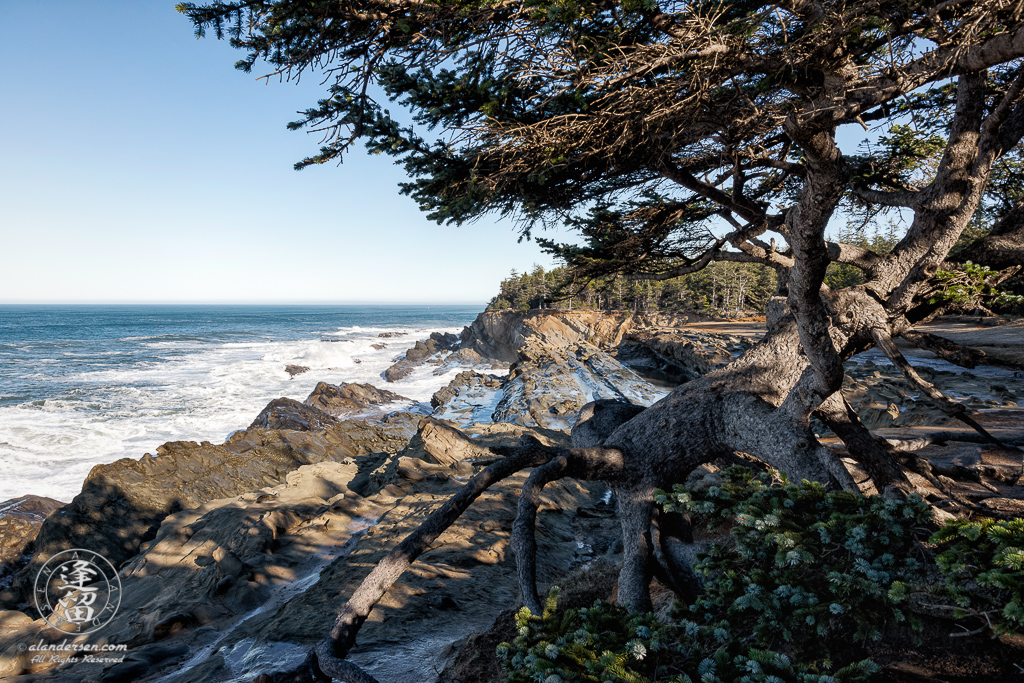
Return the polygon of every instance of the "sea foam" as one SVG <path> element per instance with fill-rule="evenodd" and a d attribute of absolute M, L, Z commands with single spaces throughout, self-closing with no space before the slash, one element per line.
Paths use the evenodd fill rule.
<path fill-rule="evenodd" d="M 78 493 L 92 466 L 126 457 L 137 458 L 164 443 L 177 440 L 223 442 L 231 432 L 247 427 L 269 401 L 284 396 L 303 401 L 319 381 L 371 383 L 411 399 L 390 407 L 397 409 L 425 402 L 457 374 L 458 368 L 436 375 L 436 365 L 424 365 L 399 382 L 386 383 L 381 373 L 419 339 L 425 339 L 432 332 L 459 332 L 461 327 L 346 326 L 299 340 L 212 341 L 187 335 L 122 337 L 116 340 L 135 349 L 133 362 L 116 364 L 83 362 L 61 375 L 62 391 L 56 391 L 52 372 L 25 372 L 21 377 L 25 401 L 16 402 L 8 397 L 0 408 L 0 462 L 5 476 L 0 480 L 0 501 L 31 493 L 68 501 Z M 310 369 L 292 378 L 285 365 L 305 366 Z M 93 354 L 113 358 L 126 352 L 107 349 Z M 33 363 L 57 363 L 55 358 L 36 358 Z M 382 339 L 378 334 L 400 332 L 406 334 Z M 9 346 L 4 351 L 18 353 Z"/>

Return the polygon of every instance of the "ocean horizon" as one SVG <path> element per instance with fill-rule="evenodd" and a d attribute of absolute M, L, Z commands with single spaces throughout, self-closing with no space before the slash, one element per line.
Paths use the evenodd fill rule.
<path fill-rule="evenodd" d="M 91 467 L 126 457 L 137 458 L 168 441 L 224 441 L 230 433 L 247 427 L 269 401 L 284 396 L 303 401 L 318 382 L 366 382 L 410 398 L 408 406 L 428 402 L 432 394 L 450 381 L 457 369 L 435 376 L 433 366 L 422 367 L 400 382 L 386 383 L 381 373 L 408 348 L 434 331 L 459 333 L 485 306 L 474 304 L 64 304 L 0 304 L 0 470 L 0 501 L 31 493 L 68 501 L 77 494 Z M 293 377 L 284 370 L 287 365 L 307 366 L 309 370 Z"/>

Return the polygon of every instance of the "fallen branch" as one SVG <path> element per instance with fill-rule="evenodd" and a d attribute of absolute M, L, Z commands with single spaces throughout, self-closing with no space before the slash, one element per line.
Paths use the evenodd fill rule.
<path fill-rule="evenodd" d="M 259 675 L 252 683 L 327 683 L 336 678 L 351 683 L 377 683 L 376 679 L 345 658 L 355 643 L 358 632 L 373 608 L 408 567 L 490 486 L 522 469 L 544 465 L 559 449 L 546 447 L 531 437 L 523 437 L 520 446 L 492 449 L 495 453 L 507 455 L 478 473 L 377 564 L 352 595 L 339 614 L 328 638 L 315 646 L 297 668 L 287 671 Z"/>

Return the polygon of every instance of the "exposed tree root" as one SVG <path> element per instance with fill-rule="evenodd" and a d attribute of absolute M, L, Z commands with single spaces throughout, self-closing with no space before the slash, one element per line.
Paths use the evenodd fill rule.
<path fill-rule="evenodd" d="M 863 424 L 853 407 L 837 392 L 824 401 L 814 413 L 846 444 L 850 456 L 863 467 L 880 492 L 884 494 L 888 488 L 891 496 L 897 488 L 905 495 L 912 491 L 913 487 L 895 458 L 892 447 L 876 438 Z"/>
<path fill-rule="evenodd" d="M 695 557 L 691 524 L 689 518 L 674 512 L 658 511 L 651 523 L 651 529 L 655 563 L 654 570 L 655 577 L 688 604 L 692 603 L 697 597 L 702 589 L 701 582 L 692 568 Z"/>
<path fill-rule="evenodd" d="M 806 421 L 812 410 L 845 442 L 852 457 L 863 466 L 877 487 L 887 495 L 902 496 L 914 490 L 903 468 L 916 472 L 965 510 L 992 515 L 956 491 L 949 475 L 982 483 L 980 473 L 969 468 L 939 468 L 870 433 L 838 391 L 820 400 L 823 385 L 817 371 L 799 351 L 803 344 L 791 319 L 779 319 L 767 337 L 730 366 L 688 383 L 646 410 L 627 404 L 599 401 L 585 407 L 572 434 L 573 448 L 551 448 L 529 439 L 517 447 L 491 449 L 498 456 L 409 535 L 370 572 L 343 607 L 328 638 L 312 649 L 304 663 L 292 671 L 259 676 L 259 683 L 304 683 L 338 678 L 353 683 L 376 683 L 373 677 L 345 659 L 369 613 L 399 577 L 490 485 L 522 469 L 533 467 L 520 496 L 511 538 L 524 605 L 537 614 L 543 609 L 536 585 L 537 568 L 536 517 L 544 486 L 564 477 L 607 482 L 617 497 L 622 530 L 623 562 L 618 585 L 618 602 L 635 610 L 651 610 L 649 585 L 654 575 L 686 601 L 693 601 L 701 587 L 691 568 L 696 552 L 687 518 L 658 512 L 653 491 L 685 480 L 695 467 L 728 453 L 744 453 L 795 478 L 829 482 L 836 487 L 857 491 L 856 483 L 836 453 L 818 443 Z M 872 327 L 858 345 L 873 339 L 915 387 L 946 411 L 971 425 L 986 442 L 1004 445 L 966 415 L 966 409 L 942 394 L 913 370 L 893 343 L 889 330 L 873 324 L 876 317 L 846 317 L 854 327 Z"/>
<path fill-rule="evenodd" d="M 535 522 L 541 494 L 545 485 L 564 476 L 569 468 L 567 454 L 557 456 L 547 463 L 535 469 L 525 483 L 518 501 L 518 511 L 513 526 L 511 538 L 511 546 L 516 557 L 518 576 L 523 602 L 534 614 L 540 614 L 543 610 L 541 601 L 536 588 L 536 555 Z"/>

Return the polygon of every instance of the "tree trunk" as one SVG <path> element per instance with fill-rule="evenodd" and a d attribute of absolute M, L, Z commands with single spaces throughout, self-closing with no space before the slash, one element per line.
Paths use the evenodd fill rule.
<path fill-rule="evenodd" d="M 617 427 L 600 445 L 621 454 L 621 476 L 609 483 L 619 500 L 625 547 L 629 548 L 619 582 L 619 600 L 637 609 L 649 609 L 648 585 L 653 571 L 649 522 L 654 508 L 653 492 L 683 481 L 696 467 L 721 455 L 742 451 L 794 478 L 827 482 L 852 490 L 856 485 L 838 456 L 817 441 L 809 426 L 806 408 L 791 398 L 811 393 L 815 373 L 801 347 L 800 336 L 792 314 L 770 322 L 769 333 L 732 364 L 683 385 L 645 411 Z M 835 330 L 834 336 L 844 343 L 850 354 L 864 346 L 864 320 L 839 316 L 850 323 L 851 330 Z M 873 470 L 892 473 L 891 457 L 882 450 L 858 455 L 884 461 L 871 464 Z M 858 305 L 851 297 L 834 302 L 843 310 Z M 773 305 L 777 311 L 784 306 L 777 298 Z"/>

